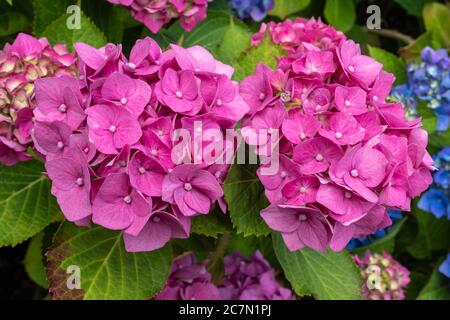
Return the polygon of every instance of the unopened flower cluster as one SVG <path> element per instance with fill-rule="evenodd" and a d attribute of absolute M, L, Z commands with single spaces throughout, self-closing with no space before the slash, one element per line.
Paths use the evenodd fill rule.
<path fill-rule="evenodd" d="M 257 173 L 265 189 L 265 195 L 272 204 L 261 212 L 262 217 L 270 228 L 281 233 L 288 248 L 294 251 L 306 246 L 324 252 L 328 244 L 333 250 L 340 251 L 355 237 L 363 237 L 392 224 L 386 209 L 411 211 L 411 199 L 421 194 L 432 182 L 433 160 L 426 150 L 428 139 L 426 131 L 422 129 L 420 119 L 408 121 L 405 117 L 402 104 L 386 102 L 395 77 L 384 71 L 382 65 L 373 59 L 362 54 L 359 46 L 350 40 L 346 40 L 336 32 L 314 20 L 295 22 L 289 21 L 272 26 L 276 36 L 291 34 L 291 38 L 278 41 L 291 48 L 290 53 L 279 60 L 277 69 L 273 70 L 263 64 L 259 65 L 254 74 L 240 82 L 240 93 L 251 109 L 242 122 L 242 133 L 247 143 L 256 147 L 262 163 Z M 273 165 L 278 160 L 278 167 Z M 307 27 L 311 24 L 318 27 Z"/>
<path fill-rule="evenodd" d="M 0 164 L 11 166 L 21 161 L 29 160 L 30 156 L 26 153 L 31 141 L 30 133 L 33 126 L 33 109 L 35 105 L 35 81 L 40 78 L 70 74 L 75 74 L 76 70 L 74 65 L 75 55 L 68 53 L 66 45 L 56 45 L 52 47 L 45 38 L 37 39 L 26 34 L 19 34 L 12 45 L 8 44 L 0 51 Z"/>
<path fill-rule="evenodd" d="M 211 161 L 205 161 L 202 153 L 217 143 L 214 137 L 223 136 L 226 129 L 232 128 L 248 109 L 238 93 L 238 85 L 230 80 L 234 69 L 215 60 L 209 52 L 198 46 L 186 49 L 174 45 L 163 53 L 156 42 L 149 37 L 136 42 L 127 60 L 120 45 L 109 44 L 99 50 L 81 42 L 74 45 L 79 59 L 79 77 L 46 78 L 36 82 L 37 106 L 34 111 L 36 122 L 33 134 L 36 149 L 45 157 L 47 173 L 52 182 L 52 190 L 66 218 L 84 226 L 92 222 L 109 229 L 123 231 L 126 249 L 131 252 L 156 250 L 173 238 L 188 238 L 190 230 L 190 221 L 193 216 L 209 213 L 218 201 L 225 208 L 221 184 L 227 175 L 228 165 L 216 160 L 222 156 L 221 149 L 214 148 Z M 184 130 L 180 137 L 175 137 L 178 130 Z"/>
<path fill-rule="evenodd" d="M 389 253 L 385 252 L 381 254 L 376 253 L 371 254 L 368 250 L 362 259 L 356 255 L 353 257 L 356 264 L 358 265 L 363 282 L 362 291 L 363 297 L 369 300 L 401 300 L 405 299 L 405 290 L 410 281 L 410 272 L 392 257 Z"/>
<path fill-rule="evenodd" d="M 218 287 L 212 282 L 212 278 L 206 268 L 207 261 L 197 262 L 193 254 L 186 254 L 174 260 L 172 267 L 172 271 L 167 284 L 160 294 L 154 299 L 159 300 L 292 300 L 294 297 L 290 289 L 285 288 L 280 285 L 275 278 L 274 271 L 258 250 L 256 253 L 249 257 L 245 257 L 239 253 L 235 252 L 224 258 L 225 272 L 221 283 Z"/>
<path fill-rule="evenodd" d="M 232 9 L 235 15 L 240 19 L 245 19 L 250 18 L 253 20 L 258 22 L 263 20 L 267 15 L 268 12 L 274 8 L 274 0 L 230 0 Z"/>
<path fill-rule="evenodd" d="M 418 116 L 417 106 L 419 101 L 422 101 L 434 112 L 438 119 L 437 126 L 437 131 L 446 131 L 450 126 L 450 58 L 446 49 L 433 50 L 432 48 L 427 47 L 423 49 L 421 56 L 421 61 L 412 63 L 407 67 L 408 77 L 408 84 L 396 86 L 393 91 L 393 97 L 404 103 L 409 117 L 413 118 Z"/>
<path fill-rule="evenodd" d="M 432 157 L 435 162 L 435 166 L 438 170 L 433 173 L 433 183 L 429 190 L 426 191 L 421 197 L 418 203 L 419 208 L 425 211 L 433 214 L 436 218 L 440 218 L 444 217 L 450 220 L 450 198 L 449 200 L 450 192 L 450 147 L 445 147 Z"/>
<path fill-rule="evenodd" d="M 142 23 L 154 33 L 156 33 L 165 25 L 169 23 L 174 19 L 179 19 L 179 23 L 184 30 L 190 31 L 200 22 L 206 18 L 208 3 L 212 0 L 128 0 L 106 0 L 111 3 L 121 5 L 130 9 L 133 18 Z"/>

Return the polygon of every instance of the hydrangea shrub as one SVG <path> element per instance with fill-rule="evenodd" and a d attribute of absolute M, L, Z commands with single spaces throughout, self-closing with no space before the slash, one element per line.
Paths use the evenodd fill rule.
<path fill-rule="evenodd" d="M 369 38 L 362 38 L 351 0 L 343 16 L 338 1 L 325 1 L 323 18 L 298 17 L 320 10 L 321 2 L 264 0 L 110 0 L 68 1 L 34 0 L 30 9 L 34 22 L 27 26 L 18 14 L 23 6 L 15 0 L 1 3 L 7 23 L 0 25 L 0 196 L 0 246 L 15 246 L 31 238 L 24 262 L 27 273 L 55 299 L 256 300 L 351 299 L 450 299 L 449 264 L 450 229 L 448 191 L 448 88 L 448 36 L 445 30 L 448 7 L 433 2 L 424 5 L 423 16 L 426 33 L 415 42 L 408 35 L 372 30 Z M 70 289 L 67 280 L 80 275 L 80 282 Z M 391 52 L 372 46 L 374 38 L 381 47 L 389 47 Z M 409 44 L 395 53 L 394 47 L 402 42 Z"/>

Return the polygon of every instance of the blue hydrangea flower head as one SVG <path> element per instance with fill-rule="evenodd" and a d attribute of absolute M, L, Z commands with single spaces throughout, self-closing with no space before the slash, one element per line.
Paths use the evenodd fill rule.
<path fill-rule="evenodd" d="M 439 271 L 447 277 L 450 278 L 450 255 L 449 253 L 446 259 L 441 265 L 439 269 Z"/>
<path fill-rule="evenodd" d="M 434 165 L 438 170 L 433 175 L 433 184 L 429 190 L 422 195 L 418 203 L 418 206 L 421 210 L 432 213 L 435 217 L 439 218 L 446 217 L 450 220 L 450 200 L 449 196 L 450 192 L 450 147 L 446 147 L 433 156 Z"/>
<path fill-rule="evenodd" d="M 234 13 L 238 18 L 243 19 L 250 18 L 257 22 L 261 21 L 266 17 L 268 12 L 274 7 L 274 0 L 231 0 L 231 5 Z"/>
<path fill-rule="evenodd" d="M 402 102 L 407 110 L 408 118 L 420 116 L 413 109 L 417 104 L 417 100 L 425 101 L 427 105 L 436 115 L 438 119 L 437 127 L 437 131 L 446 131 L 450 126 L 450 57 L 445 49 L 434 50 L 426 46 L 421 53 L 421 61 L 412 63 L 407 66 L 408 81 L 407 84 L 398 86 L 392 91 L 392 96 L 394 100 Z M 416 100 L 413 104 L 411 100 Z"/>

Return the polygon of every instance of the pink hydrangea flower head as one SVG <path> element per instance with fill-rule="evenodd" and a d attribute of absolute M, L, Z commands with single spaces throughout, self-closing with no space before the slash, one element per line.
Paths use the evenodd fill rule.
<path fill-rule="evenodd" d="M 111 3 L 123 6 L 130 10 L 132 16 L 137 20 L 143 23 L 149 28 L 151 32 L 156 33 L 165 25 L 174 19 L 179 19 L 180 26 L 186 31 L 190 31 L 200 22 L 206 18 L 207 7 L 209 1 L 205 0 L 175 0 L 153 1 L 131 0 L 107 0 Z"/>
<path fill-rule="evenodd" d="M 56 45 L 52 48 L 45 38 L 38 39 L 20 32 L 12 45 L 6 44 L 0 52 L 0 164 L 11 166 L 22 161 L 30 160 L 32 158 L 27 153 L 27 148 L 32 145 L 33 117 L 33 110 L 36 106 L 36 93 L 35 84 L 42 79 L 49 77 L 59 77 L 65 75 L 72 75 L 76 74 L 75 55 L 69 53 L 65 45 Z M 71 92 L 66 92 L 65 97 L 71 105 L 69 114 L 70 122 L 78 121 L 76 114 L 79 110 L 79 96 L 75 97 Z M 68 83 L 62 80 L 53 80 L 60 84 L 54 87 L 52 93 L 48 96 L 60 101 L 64 99 L 62 82 Z M 61 116 L 56 120 L 62 120 Z M 51 108 L 48 102 L 47 107 Z"/>
<path fill-rule="evenodd" d="M 306 246 L 323 251 L 327 246 L 336 251 L 342 250 L 353 237 L 362 237 L 372 234 L 379 228 L 389 226 L 391 222 L 386 213 L 387 209 L 410 211 L 412 199 L 427 189 L 432 182 L 433 162 L 426 150 L 428 139 L 426 132 L 421 127 L 421 119 L 407 120 L 402 104 L 386 101 L 395 79 L 393 75 L 385 71 L 380 63 L 362 54 L 359 45 L 345 37 L 342 33 L 324 24 L 320 20 L 299 18 L 275 23 L 263 24 L 259 33 L 253 36 L 252 45 L 257 46 L 262 42 L 266 34 L 274 44 L 282 47 L 284 56 L 278 57 L 275 71 L 260 63 L 255 72 L 240 83 L 240 93 L 249 106 L 249 111 L 242 121 L 242 134 L 248 144 L 254 146 L 262 161 L 257 173 L 271 206 L 260 213 L 271 229 L 281 232 L 288 248 L 293 251 Z M 311 225 L 294 222 L 300 211 L 315 212 Z M 279 165 L 272 174 L 266 172 L 275 163 Z"/>

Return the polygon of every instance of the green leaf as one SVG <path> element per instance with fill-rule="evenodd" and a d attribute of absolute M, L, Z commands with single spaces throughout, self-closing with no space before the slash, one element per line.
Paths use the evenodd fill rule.
<path fill-rule="evenodd" d="M 210 237 L 217 238 L 219 235 L 231 230 L 231 225 L 229 220 L 227 216 L 221 212 L 219 208 L 217 208 L 206 215 L 201 215 L 193 218 L 191 226 L 191 232 L 194 233 Z"/>
<path fill-rule="evenodd" d="M 395 0 L 399 5 L 405 9 L 408 14 L 421 18 L 422 12 L 424 5 L 424 0 Z"/>
<path fill-rule="evenodd" d="M 13 4 L 13 0 L 6 0 L 7 3 L 12 6 Z"/>
<path fill-rule="evenodd" d="M 156 251 L 141 253 L 129 253 L 125 250 L 121 232 L 106 230 L 102 227 L 82 228 L 78 227 L 71 223 L 65 222 L 55 234 L 52 247 L 47 254 L 47 263 L 48 277 L 50 281 L 50 291 L 55 299 L 79 299 L 94 300 L 98 299 L 119 300 L 128 299 L 132 300 L 141 299 L 150 299 L 162 289 L 165 284 L 169 274 L 172 257 L 172 251 L 170 245 Z M 70 265 L 79 267 L 81 289 L 68 290 L 67 283 L 69 275 L 66 270 Z"/>
<path fill-rule="evenodd" d="M 106 1 L 102 0 L 90 0 L 82 2 L 82 10 L 104 34 L 109 42 L 116 43 L 121 43 L 124 35 L 124 20 L 130 15 L 129 10 L 121 6 L 116 5 L 112 5 Z"/>
<path fill-rule="evenodd" d="M 324 13 L 325 18 L 328 22 L 342 32 L 346 32 L 351 30 L 355 23 L 356 19 L 355 7 L 354 0 L 327 0 L 325 4 Z"/>
<path fill-rule="evenodd" d="M 48 25 L 63 15 L 67 18 L 66 11 L 67 13 L 67 7 L 73 2 L 70 0 L 57 0 L 59 1 L 51 0 L 33 0 L 33 10 L 34 14 L 33 27 L 33 31 L 34 35 L 38 37 L 45 36 L 44 32 Z"/>
<path fill-rule="evenodd" d="M 44 170 L 42 164 L 36 161 L 29 161 L 17 165 L 13 167 L 8 167 L 0 166 L 0 247 L 11 245 L 13 246 L 24 241 L 38 233 L 53 221 L 58 218 L 59 208 L 54 198 L 50 193 L 50 182 L 42 173 Z"/>
<path fill-rule="evenodd" d="M 290 252 L 284 243 L 280 234 L 274 232 L 273 239 L 275 252 L 288 280 L 297 294 L 301 296 L 309 295 L 322 300 L 357 300 L 361 299 L 361 282 L 360 273 L 351 256 L 347 251 L 337 253 L 330 250 L 324 253 L 308 248 L 304 248 L 295 252 Z"/>
<path fill-rule="evenodd" d="M 0 12 L 0 37 L 4 37 L 10 35 L 12 35 L 25 29 L 28 27 L 28 18 L 23 14 L 19 12 L 8 10 L 9 11 Z"/>
<path fill-rule="evenodd" d="M 412 61 L 420 58 L 422 50 L 427 46 L 430 46 L 432 43 L 432 32 L 426 32 L 418 37 L 414 42 L 407 46 L 400 49 L 399 51 L 400 55 L 404 58 L 407 63 L 412 62 Z"/>
<path fill-rule="evenodd" d="M 419 101 L 417 108 L 417 111 L 419 115 L 422 119 L 422 125 L 425 130 L 430 134 L 434 133 L 436 131 L 438 119 L 434 112 L 429 108 L 427 102 L 423 101 Z"/>
<path fill-rule="evenodd" d="M 227 248 L 225 253 L 228 255 L 235 251 L 239 252 L 245 256 L 249 256 L 253 254 L 259 250 L 267 261 L 270 263 L 273 268 L 277 270 L 281 270 L 281 266 L 280 266 L 274 251 L 272 240 L 272 236 L 258 237 L 255 236 L 245 237 L 236 234 L 232 234 L 229 239 Z"/>
<path fill-rule="evenodd" d="M 404 63 L 402 59 L 391 53 L 382 49 L 370 46 L 368 46 L 370 56 L 379 62 L 383 64 L 384 70 L 394 74 L 396 78 L 394 85 L 402 84 L 407 82 L 407 77 L 406 68 Z"/>
<path fill-rule="evenodd" d="M 143 38 L 149 36 L 155 40 L 163 50 L 168 48 L 170 44 L 176 44 L 180 42 L 178 41 L 183 40 L 184 30 L 177 24 L 173 24 L 167 29 L 162 29 L 156 34 L 151 33 L 148 28 L 144 27 L 143 32 L 141 37 Z"/>
<path fill-rule="evenodd" d="M 173 239 L 171 242 L 174 253 L 174 257 L 180 255 L 188 251 L 193 252 L 198 260 L 204 260 L 208 258 L 210 254 L 210 252 L 214 251 L 215 247 L 216 239 L 209 237 L 196 234 L 191 234 L 188 239 Z"/>
<path fill-rule="evenodd" d="M 256 175 L 257 165 L 233 165 L 225 183 L 223 187 L 225 198 L 228 204 L 228 207 L 233 225 L 236 229 L 238 234 L 242 234 L 245 236 L 264 236 L 269 234 L 270 230 L 260 216 L 260 211 L 270 205 L 264 194 L 264 189 Z"/>
<path fill-rule="evenodd" d="M 368 249 L 372 252 L 378 252 L 380 253 L 384 251 L 393 253 L 395 246 L 395 238 L 400 231 L 405 222 L 407 218 L 406 217 L 396 223 L 390 230 L 388 234 L 382 238 L 375 240 L 371 244 L 355 249 L 354 252 L 359 255 L 364 254 Z"/>
<path fill-rule="evenodd" d="M 434 251 L 447 250 L 450 246 L 450 221 L 445 218 L 437 219 L 431 214 L 423 211 L 418 208 L 414 208 L 415 217 L 416 217 L 418 225 L 418 233 L 415 240 L 407 249 L 411 255 L 417 259 L 423 259 L 431 257 L 431 256 Z"/>
<path fill-rule="evenodd" d="M 438 149 L 449 146 L 450 144 L 450 130 L 447 130 L 443 132 L 435 132 L 429 136 L 429 143 L 434 146 Z"/>
<path fill-rule="evenodd" d="M 433 272 L 428 282 L 425 286 L 420 292 L 417 298 L 419 300 L 450 300 L 450 279 L 446 277 L 439 271 L 440 262 Z"/>
<path fill-rule="evenodd" d="M 257 46 L 252 47 L 240 55 L 235 65 L 233 65 L 235 68 L 234 80 L 239 81 L 243 80 L 244 78 L 253 74 L 256 68 L 259 63 L 263 63 L 271 68 L 275 69 L 277 64 L 276 57 L 281 57 L 285 55 L 285 53 L 280 46 L 273 44 L 268 34 L 266 34 L 262 42 Z"/>
<path fill-rule="evenodd" d="M 85 14 L 81 13 L 81 29 L 68 29 L 66 24 L 67 18 L 65 14 L 60 17 L 49 25 L 43 33 L 52 44 L 60 43 L 64 43 L 72 50 L 74 42 L 84 42 L 95 47 L 100 47 L 106 44 L 107 40 L 105 36 Z"/>
<path fill-rule="evenodd" d="M 269 12 L 269 15 L 279 17 L 280 19 L 284 19 L 292 14 L 296 13 L 305 8 L 310 4 L 311 0 L 294 0 L 296 1 L 288 0 L 276 0 L 274 8 Z"/>
<path fill-rule="evenodd" d="M 46 273 L 45 268 L 43 252 L 43 241 L 45 233 L 41 232 L 32 238 L 28 246 L 24 261 L 25 270 L 30 278 L 32 280 L 38 285 L 46 289 L 48 288 L 48 282 Z"/>
<path fill-rule="evenodd" d="M 230 20 L 231 16 L 225 13 L 219 12 L 209 11 L 207 19 L 198 24 L 192 31 L 183 34 L 184 38 L 182 43 L 184 47 L 190 47 L 195 45 L 199 45 L 209 50 L 211 50 L 218 46 L 222 41 L 226 30 L 227 30 L 230 25 Z"/>
<path fill-rule="evenodd" d="M 230 25 L 227 29 L 223 37 L 222 41 L 219 45 L 215 52 L 216 57 L 224 63 L 229 64 L 233 64 L 235 61 L 244 50 L 248 48 L 250 44 L 251 34 L 247 26 L 240 24 L 235 23 L 233 18 L 230 18 Z"/>
<path fill-rule="evenodd" d="M 440 47 L 450 47 L 450 7 L 440 3 L 434 2 L 432 3 L 428 3 L 424 6 L 423 13 L 424 21 L 426 30 L 432 32 L 435 40 L 440 44 Z"/>

